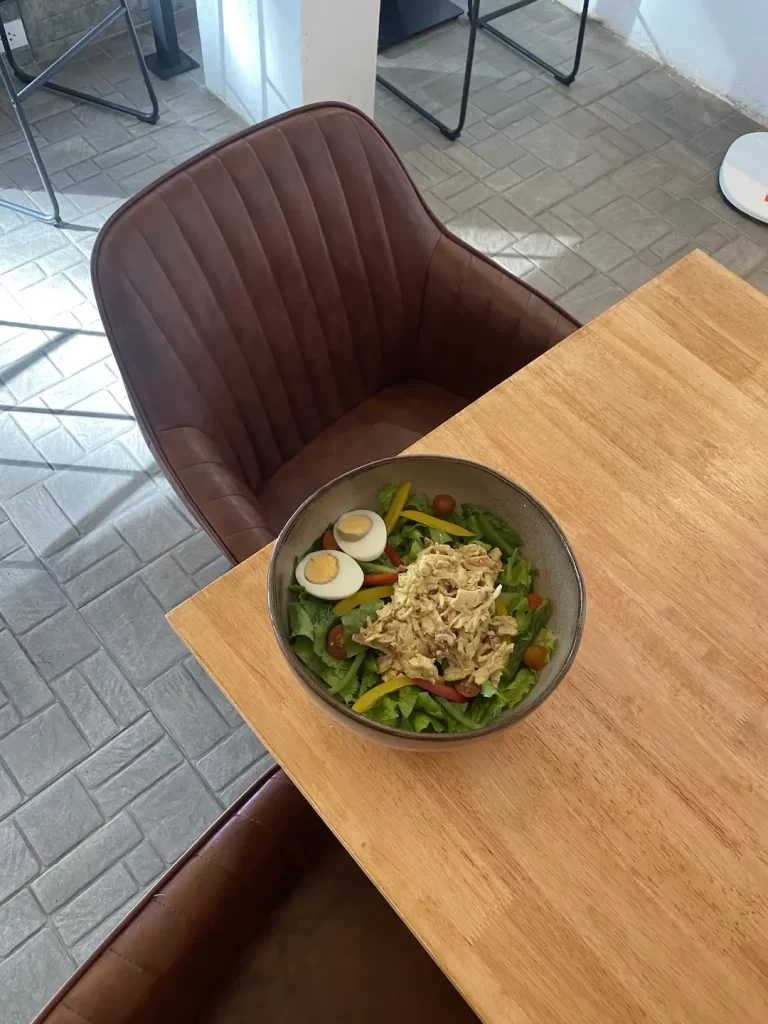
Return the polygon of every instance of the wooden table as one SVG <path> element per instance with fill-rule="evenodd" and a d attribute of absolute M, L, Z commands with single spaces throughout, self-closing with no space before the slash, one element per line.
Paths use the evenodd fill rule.
<path fill-rule="evenodd" d="M 574 544 L 587 584 L 588 616 L 582 649 L 567 680 L 536 713 L 508 732 L 458 752 L 421 756 L 381 748 L 336 725 L 304 695 L 279 653 L 267 616 L 265 582 L 270 549 L 265 549 L 171 613 L 171 622 L 307 797 L 486 1023 L 529 1024 L 765 1024 L 768 1019 L 768 429 L 768 300 L 705 256 L 695 252 L 419 442 L 412 450 L 481 458 L 535 492 L 553 512 Z"/>

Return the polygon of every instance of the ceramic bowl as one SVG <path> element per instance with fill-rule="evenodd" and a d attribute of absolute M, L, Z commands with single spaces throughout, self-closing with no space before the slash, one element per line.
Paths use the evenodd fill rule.
<path fill-rule="evenodd" d="M 473 742 L 512 726 L 540 705 L 558 686 L 574 660 L 581 638 L 585 615 L 584 583 L 567 538 L 549 512 L 534 497 L 511 480 L 479 463 L 445 456 L 415 455 L 383 459 L 348 472 L 320 488 L 298 508 L 280 533 L 273 550 L 268 573 L 268 605 L 273 628 L 284 655 L 309 695 L 341 724 L 372 740 L 409 750 L 434 751 Z M 352 508 L 378 508 L 378 493 L 385 484 L 412 480 L 413 492 L 451 493 L 459 503 L 468 502 L 482 506 L 509 522 L 524 540 L 523 554 L 539 569 L 535 590 L 552 600 L 553 610 L 549 625 L 558 634 L 558 643 L 550 663 L 541 671 L 536 685 L 524 700 L 481 730 L 458 733 L 413 733 L 380 724 L 353 711 L 328 693 L 325 686 L 291 650 L 288 605 L 293 596 L 287 588 L 293 581 L 294 562 L 341 513 Z"/>

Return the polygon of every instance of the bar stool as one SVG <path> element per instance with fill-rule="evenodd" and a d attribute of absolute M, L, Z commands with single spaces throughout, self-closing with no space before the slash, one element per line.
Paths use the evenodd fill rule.
<path fill-rule="evenodd" d="M 469 98 L 474 61 L 476 38 L 478 29 L 485 30 L 497 39 L 554 76 L 557 81 L 566 86 L 571 85 L 576 78 L 580 65 L 589 11 L 590 0 L 583 0 L 573 63 L 570 70 L 564 71 L 543 59 L 489 23 L 538 1 L 536 0 L 517 0 L 499 9 L 480 15 L 481 0 L 467 0 L 467 14 L 469 22 L 469 33 L 458 119 L 455 127 L 449 126 L 431 113 L 380 73 L 376 74 L 376 81 L 438 128 L 443 135 L 452 141 L 458 139 L 464 127 Z"/>
<path fill-rule="evenodd" d="M 23 103 L 32 93 L 42 88 L 130 115 L 154 125 L 159 117 L 158 103 L 126 0 L 118 0 L 118 6 L 43 71 L 36 75 L 30 75 L 17 64 L 1 19 L 0 24 L 0 37 L 6 61 L 0 55 L 0 74 L 42 184 L 51 205 L 51 213 L 0 198 L 0 206 L 56 226 L 61 224 L 59 204 L 48 173 L 23 108 Z M 127 29 L 151 105 L 151 111 L 145 112 L 68 87 L 51 83 L 50 79 L 100 35 L 121 19 L 125 19 Z M 24 87 L 17 90 L 9 68 Z M 0 0 L 1 9 L 5 0 Z"/>

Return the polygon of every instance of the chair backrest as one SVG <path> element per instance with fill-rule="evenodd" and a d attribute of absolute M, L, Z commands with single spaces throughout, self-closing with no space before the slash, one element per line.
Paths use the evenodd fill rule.
<path fill-rule="evenodd" d="M 319 104 L 270 120 L 218 145 L 165 176 L 124 205 L 103 228 L 92 259 L 94 285 L 105 327 L 145 433 L 161 448 L 163 432 L 192 427 L 210 436 L 255 492 L 277 469 L 342 414 L 405 374 L 418 329 L 428 265 L 440 232 L 388 142 L 371 121 L 351 108 Z"/>

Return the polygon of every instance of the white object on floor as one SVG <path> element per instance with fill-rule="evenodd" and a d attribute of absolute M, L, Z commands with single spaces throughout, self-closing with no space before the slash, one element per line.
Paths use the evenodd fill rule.
<path fill-rule="evenodd" d="M 761 221 L 768 223 L 768 132 L 757 132 L 743 135 L 731 145 L 722 163 L 719 178 L 721 190 L 728 201 L 740 211 Z"/>

